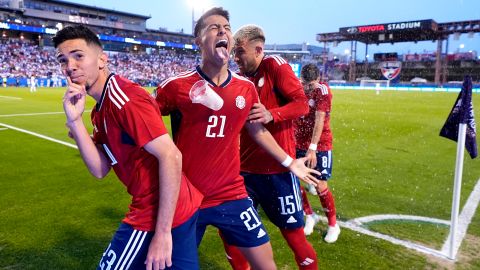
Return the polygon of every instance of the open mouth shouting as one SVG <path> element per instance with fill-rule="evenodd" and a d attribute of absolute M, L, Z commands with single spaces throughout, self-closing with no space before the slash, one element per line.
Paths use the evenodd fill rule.
<path fill-rule="evenodd" d="M 217 41 L 217 43 L 215 45 L 215 49 L 217 53 L 218 56 L 223 60 L 225 60 L 229 58 L 229 54 L 227 49 L 228 47 L 228 41 L 225 39 L 224 39 Z"/>

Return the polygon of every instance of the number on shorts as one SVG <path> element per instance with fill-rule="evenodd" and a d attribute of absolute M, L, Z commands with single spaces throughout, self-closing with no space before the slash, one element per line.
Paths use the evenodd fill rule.
<path fill-rule="evenodd" d="M 322 167 L 324 168 L 328 168 L 328 157 L 326 156 L 322 156 Z"/>
<path fill-rule="evenodd" d="M 278 197 L 279 201 L 280 199 L 281 207 L 281 214 L 283 215 L 287 215 L 295 213 L 295 209 L 294 196 L 292 195 L 287 195 L 289 196 L 282 197 Z"/>
<path fill-rule="evenodd" d="M 260 226 L 262 224 L 261 223 L 252 207 L 250 207 L 245 211 L 243 211 L 240 215 L 240 217 L 243 221 L 248 231 L 250 231 Z"/>

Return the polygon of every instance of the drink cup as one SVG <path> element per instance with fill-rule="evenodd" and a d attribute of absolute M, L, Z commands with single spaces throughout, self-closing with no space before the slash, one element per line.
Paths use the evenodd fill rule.
<path fill-rule="evenodd" d="M 198 103 L 203 105 L 213 110 L 217 111 L 221 109 L 223 105 L 223 99 L 210 87 L 206 81 L 202 80 L 195 83 L 190 90 L 189 96 L 193 103 Z"/>

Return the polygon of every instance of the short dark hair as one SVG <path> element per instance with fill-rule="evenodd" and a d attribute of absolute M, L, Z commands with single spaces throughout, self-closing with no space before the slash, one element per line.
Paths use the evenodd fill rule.
<path fill-rule="evenodd" d="M 301 70 L 301 78 L 306 82 L 310 82 L 315 80 L 318 79 L 318 78 L 320 74 L 319 68 L 314 64 L 308 64 L 304 66 L 303 66 Z"/>
<path fill-rule="evenodd" d="M 205 26 L 204 22 L 207 17 L 214 15 L 218 15 L 224 17 L 228 22 L 229 20 L 229 12 L 221 7 L 214 7 L 204 13 L 197 21 L 194 30 L 194 37 L 198 37 L 199 36 L 201 31 Z"/>
<path fill-rule="evenodd" d="M 88 44 L 93 44 L 98 46 L 102 49 L 102 45 L 96 33 L 87 27 L 83 25 L 71 25 L 73 26 L 68 26 L 57 32 L 55 36 L 52 38 L 55 49 L 62 43 L 68 40 L 79 39 L 83 39 Z"/>

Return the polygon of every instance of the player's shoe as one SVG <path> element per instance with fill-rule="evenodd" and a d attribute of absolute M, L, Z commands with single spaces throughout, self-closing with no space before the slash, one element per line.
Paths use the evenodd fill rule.
<path fill-rule="evenodd" d="M 317 192 L 315 186 L 311 185 L 313 184 L 308 184 L 308 192 L 313 195 L 317 195 Z"/>
<path fill-rule="evenodd" d="M 327 234 L 326 235 L 324 239 L 324 241 L 328 243 L 332 243 L 336 242 L 340 233 L 340 228 L 338 224 L 334 225 L 336 226 L 328 226 Z"/>
<path fill-rule="evenodd" d="M 309 235 L 312 233 L 316 224 L 320 219 L 320 217 L 316 214 L 314 213 L 310 215 L 306 215 L 306 219 L 304 229 L 304 234 L 308 236 Z"/>

